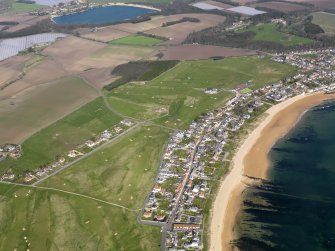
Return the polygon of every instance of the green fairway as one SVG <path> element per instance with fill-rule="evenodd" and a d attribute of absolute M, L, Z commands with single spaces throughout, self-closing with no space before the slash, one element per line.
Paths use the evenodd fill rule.
<path fill-rule="evenodd" d="M 0 184 L 0 250 L 33 250 L 42 251 L 55 250 L 70 251 L 93 250 L 158 251 L 161 237 L 160 228 L 141 225 L 137 220 L 137 212 L 124 209 L 101 202 L 86 198 L 57 191 L 53 191 L 33 188 L 24 188 L 12 185 L 6 185 Z M 143 199 L 143 195 L 138 199 Z"/>
<path fill-rule="evenodd" d="M 10 11 L 12 14 L 19 13 L 23 13 L 35 11 L 42 8 L 46 7 L 45 5 L 33 4 L 20 3 L 14 2 Z"/>
<path fill-rule="evenodd" d="M 267 83 L 271 83 L 290 75 L 292 75 L 296 72 L 295 68 L 285 64 L 276 63 L 268 58 L 261 59 L 257 57 L 238 57 L 215 61 L 211 60 L 193 61 L 188 61 L 182 62 L 153 80 L 142 84 L 127 84 L 113 90 L 109 95 L 109 99 L 112 106 L 123 114 L 141 119 L 155 118 L 159 117 L 155 122 L 172 127 L 185 128 L 196 118 L 203 113 L 214 109 L 225 102 L 232 95 L 229 91 L 236 86 L 251 80 L 253 84 L 250 88 L 254 89 L 262 86 Z M 211 95 L 205 93 L 205 88 L 220 88 L 222 90 L 216 94 Z"/>
<path fill-rule="evenodd" d="M 313 20 L 312 22 L 320 26 L 326 32 L 331 33 L 335 33 L 335 14 L 328 13 L 324 12 L 316 12 L 312 14 L 313 18 Z"/>
<path fill-rule="evenodd" d="M 144 202 L 146 196 L 150 190 L 158 171 L 159 164 L 164 146 L 169 136 L 169 131 L 158 127 L 142 127 L 137 129 L 96 153 L 42 183 L 43 186 L 58 188 L 81 193 L 124 205 L 133 209 L 140 209 Z"/>
<path fill-rule="evenodd" d="M 139 35 L 132 35 L 134 36 L 129 36 L 114 40 L 110 42 L 111 44 L 120 45 L 130 45 L 147 46 L 151 46 L 157 44 L 158 44 L 163 41 L 162 40 L 155 38 Z"/>
<path fill-rule="evenodd" d="M 103 102 L 102 98 L 98 98 L 62 119 L 33 135 L 22 144 L 23 154 L 18 160 L 7 159 L 4 161 L 0 162 L 0 172 L 6 171 L 10 168 L 16 173 L 20 173 L 25 170 L 33 170 L 52 161 L 54 161 L 57 155 L 63 154 L 67 151 L 72 149 L 76 145 L 84 143 L 85 141 L 118 123 L 121 119 L 108 110 Z"/>
<path fill-rule="evenodd" d="M 291 46 L 314 43 L 313 42 L 313 40 L 302 37 L 297 36 L 286 33 L 281 32 L 276 30 L 276 24 L 272 23 L 268 23 L 264 24 L 257 24 L 259 25 L 249 27 L 238 31 L 239 32 L 245 32 L 250 31 L 256 33 L 252 40 L 261 41 L 266 41 L 279 43 L 285 46 Z"/>

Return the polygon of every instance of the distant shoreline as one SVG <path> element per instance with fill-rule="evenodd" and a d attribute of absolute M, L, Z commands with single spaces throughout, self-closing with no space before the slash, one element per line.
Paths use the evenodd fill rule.
<path fill-rule="evenodd" d="M 292 128 L 297 122 L 305 111 L 319 104 L 328 99 L 335 98 L 335 94 L 312 93 L 314 94 L 305 94 L 296 96 L 273 106 L 265 112 L 266 116 L 248 136 L 243 143 L 238 149 L 232 161 L 232 168 L 230 172 L 224 179 L 221 184 L 214 203 L 210 223 L 210 251 L 217 251 L 238 250 L 234 248 L 228 243 L 236 237 L 234 230 L 235 220 L 240 208 L 242 196 L 245 186 L 243 182 L 245 176 L 249 176 L 266 180 L 270 163 L 268 157 L 268 153 L 272 146 Z"/>

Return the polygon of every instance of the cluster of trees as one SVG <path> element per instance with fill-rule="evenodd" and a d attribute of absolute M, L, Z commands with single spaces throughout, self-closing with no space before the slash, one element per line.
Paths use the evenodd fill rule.
<path fill-rule="evenodd" d="M 190 17 L 184 17 L 180 19 L 179 20 L 167 22 L 162 24 L 162 27 L 165 27 L 174 25 L 180 23 L 186 22 L 190 22 L 199 23 L 200 21 L 199 19 Z"/>
<path fill-rule="evenodd" d="M 233 47 L 274 52 L 284 52 L 299 49 L 312 49 L 334 47 L 335 45 L 335 36 L 325 35 L 323 29 L 318 25 L 312 23 L 312 16 L 310 16 L 308 12 L 303 12 L 287 14 L 277 12 L 273 12 L 263 15 L 258 15 L 250 18 L 251 25 L 255 25 L 259 23 L 267 23 L 276 18 L 283 18 L 287 23 L 286 27 L 280 24 L 276 27 L 278 31 L 311 39 L 315 41 L 315 43 L 293 46 L 285 46 L 277 42 L 265 41 L 254 41 L 253 39 L 256 33 L 250 31 L 242 32 L 226 31 L 227 26 L 238 19 L 234 16 L 227 16 L 227 21 L 223 24 L 197 32 L 191 33 L 183 43 L 190 44 L 195 43 Z"/>
<path fill-rule="evenodd" d="M 34 4 L 37 2 L 30 0 L 18 0 L 15 2 L 19 3 L 30 4 Z"/>

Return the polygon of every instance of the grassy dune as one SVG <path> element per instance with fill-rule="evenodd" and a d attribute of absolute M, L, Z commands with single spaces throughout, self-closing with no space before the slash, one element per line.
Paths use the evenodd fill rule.
<path fill-rule="evenodd" d="M 50 191 L 39 189 L 21 188 L 10 185 L 0 185 L 0 220 L 1 224 L 0 231 L 0 250 L 15 250 L 19 251 L 28 249 L 37 251 L 58 250 L 68 251 L 85 250 L 101 250 L 150 251 L 159 250 L 158 246 L 160 241 L 160 229 L 158 228 L 141 225 L 136 221 L 137 213 L 129 211 L 89 199 L 56 191 Z"/>
<path fill-rule="evenodd" d="M 141 119 L 155 118 L 157 123 L 179 128 L 186 128 L 190 122 L 203 113 L 207 111 L 212 110 L 219 105 L 224 103 L 232 94 L 230 90 L 239 84 L 252 80 L 254 85 L 250 88 L 258 88 L 267 83 L 271 83 L 289 75 L 293 75 L 296 71 L 296 69 L 288 65 L 277 63 L 267 58 L 261 59 L 254 57 L 239 57 L 235 58 L 229 58 L 218 61 L 209 60 L 197 61 L 188 61 L 182 62 L 153 80 L 149 81 L 144 84 L 130 84 L 124 85 L 112 91 L 109 95 L 109 100 L 112 106 L 123 114 Z M 205 93 L 204 89 L 210 87 L 220 88 L 221 92 L 211 95 Z"/>
<path fill-rule="evenodd" d="M 163 147 L 169 136 L 169 131 L 156 127 L 142 127 L 106 147 L 102 150 L 76 164 L 57 175 L 47 180 L 42 184 L 50 187 L 59 188 L 81 193 L 124 205 L 133 209 L 138 209 L 142 207 L 145 197 L 149 191 L 156 175 L 159 165 L 160 157 L 163 151 Z"/>

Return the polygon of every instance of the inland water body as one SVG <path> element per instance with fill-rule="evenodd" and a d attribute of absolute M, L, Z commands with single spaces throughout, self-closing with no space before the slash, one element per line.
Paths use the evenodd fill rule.
<path fill-rule="evenodd" d="M 115 23 L 132 19 L 146 14 L 158 12 L 155 10 L 131 6 L 104 6 L 102 7 L 98 7 L 92 8 L 86 11 L 55 17 L 53 19 L 54 22 L 61 25 L 70 25 L 91 24 L 97 24 Z"/>
<path fill-rule="evenodd" d="M 291 131 L 274 145 L 269 154 L 272 164 L 269 174 L 269 181 L 262 181 L 260 185 L 247 189 L 244 194 L 243 209 L 239 214 L 236 225 L 240 238 L 235 243 L 243 251 L 247 250 L 296 251 L 322 251 L 335 250 L 335 102 L 331 101 L 315 107 L 304 114 L 301 119 Z"/>

